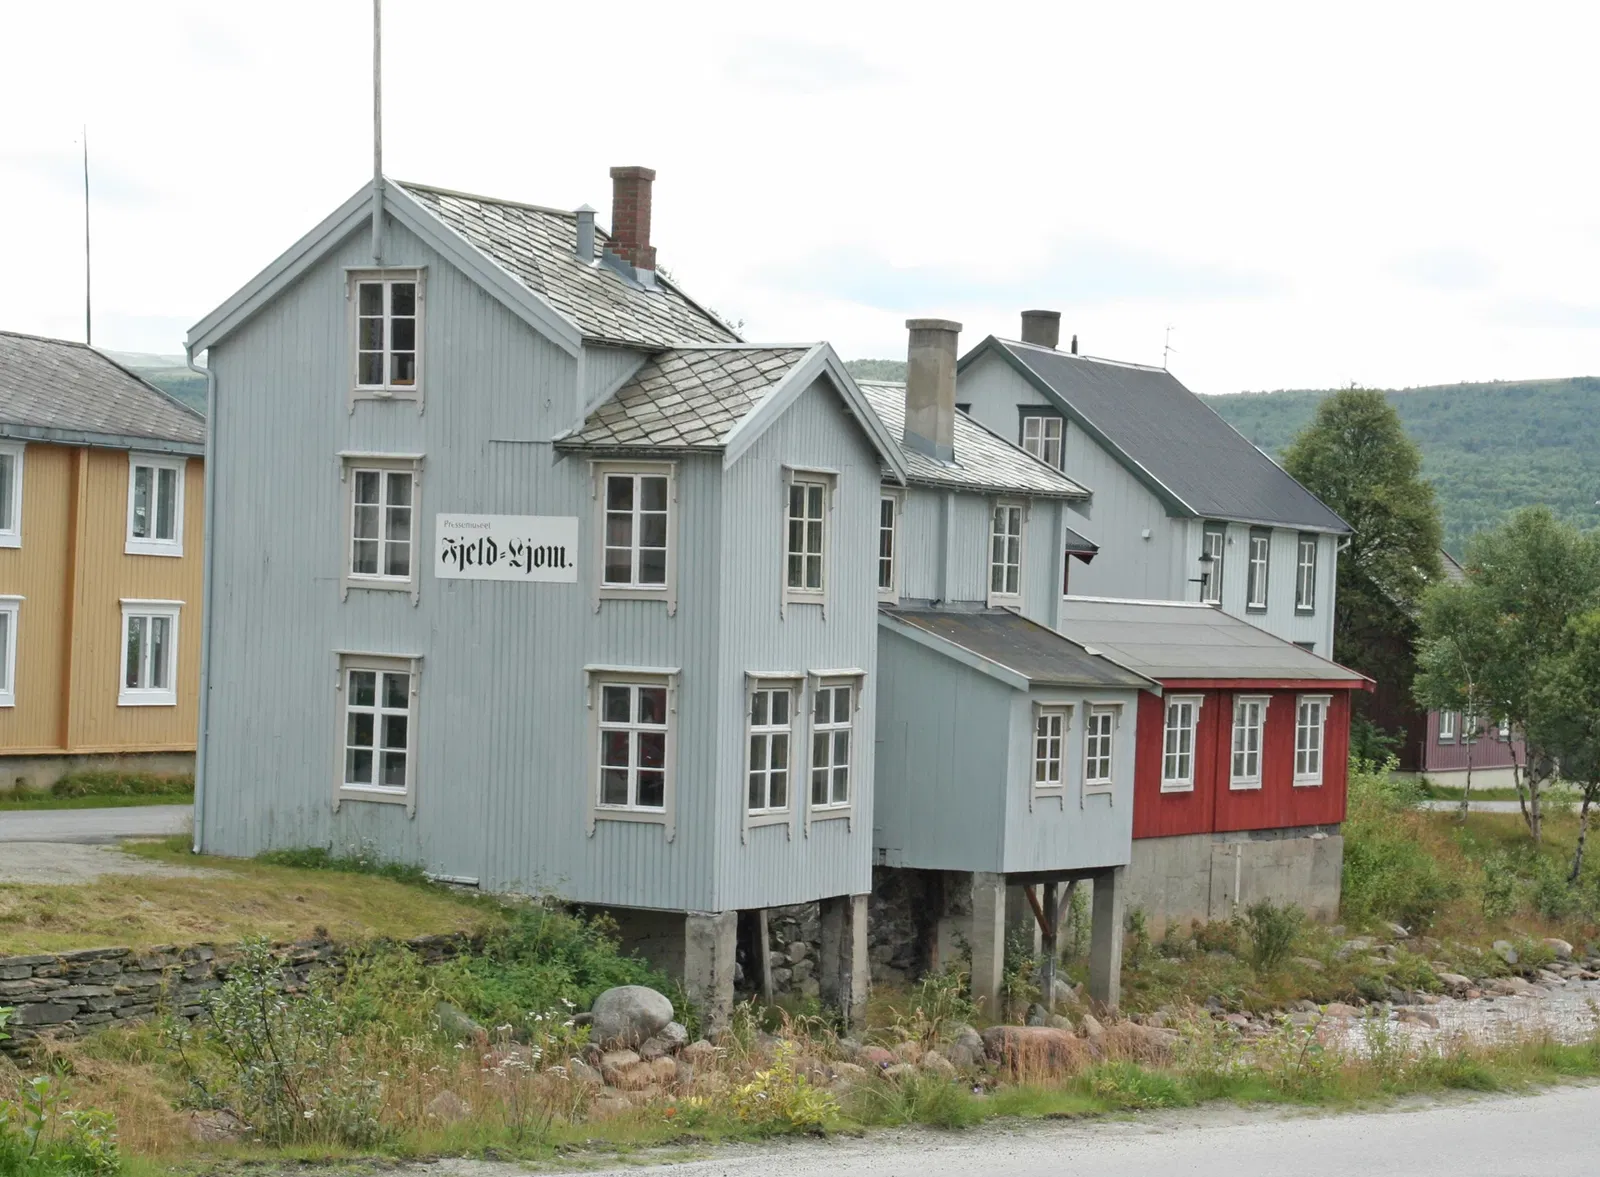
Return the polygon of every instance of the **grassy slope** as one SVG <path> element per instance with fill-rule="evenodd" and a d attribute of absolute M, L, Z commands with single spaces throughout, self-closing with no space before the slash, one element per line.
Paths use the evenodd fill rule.
<path fill-rule="evenodd" d="M 478 897 L 361 874 L 270 865 L 254 861 L 198 857 L 187 852 L 185 838 L 131 845 L 132 851 L 156 861 L 215 869 L 220 874 L 203 879 L 108 875 L 92 886 L 0 885 L 0 956 L 116 945 L 138 947 L 164 943 L 235 942 L 250 934 L 278 941 L 305 939 L 321 927 L 337 938 L 406 937 L 471 929 L 496 918 L 497 906 Z"/>
<path fill-rule="evenodd" d="M 0 812 L 18 811 L 112 808 L 153 805 L 185 805 L 193 803 L 193 793 L 167 793 L 124 795 L 95 795 L 63 797 L 48 793 L 31 793 L 20 796 L 10 794 L 0 795 Z"/>

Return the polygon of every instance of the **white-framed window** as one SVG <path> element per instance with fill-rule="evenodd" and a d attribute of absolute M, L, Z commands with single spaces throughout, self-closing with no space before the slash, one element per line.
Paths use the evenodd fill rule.
<path fill-rule="evenodd" d="M 1457 713 L 1453 711 L 1440 711 L 1438 721 L 1438 742 L 1442 744 L 1453 743 L 1457 740 Z"/>
<path fill-rule="evenodd" d="M 1269 580 L 1271 535 L 1266 531 L 1253 530 L 1249 536 L 1247 590 L 1247 609 L 1254 611 L 1263 611 L 1267 608 Z"/>
<path fill-rule="evenodd" d="M 664 812 L 666 805 L 666 746 L 669 721 L 667 682 L 600 682 L 599 687 L 599 806 L 603 809 L 619 809 Z"/>
<path fill-rule="evenodd" d="M 880 495 L 878 527 L 878 550 L 877 563 L 878 597 L 881 602 L 893 603 L 898 601 L 900 564 L 898 524 L 901 508 L 901 498 L 898 494 L 884 493 Z"/>
<path fill-rule="evenodd" d="M 1025 509 L 1022 504 L 1002 501 L 995 504 L 992 513 L 989 570 L 989 604 L 1020 602 L 1022 593 L 1022 561 Z"/>
<path fill-rule="evenodd" d="M 405 804 L 414 813 L 417 758 L 420 659 L 353 653 L 340 653 L 336 693 L 339 731 L 336 801 L 357 800 Z"/>
<path fill-rule="evenodd" d="M 416 399 L 420 396 L 424 289 L 422 272 L 414 269 L 352 273 L 351 281 L 354 374 L 353 389 L 355 397 Z"/>
<path fill-rule="evenodd" d="M 1197 726 L 1202 700 L 1202 696 L 1170 696 L 1165 699 L 1165 712 L 1161 792 L 1191 791 L 1194 787 Z"/>
<path fill-rule="evenodd" d="M 857 686 L 854 682 L 824 682 L 814 686 L 811 714 L 810 805 L 812 810 L 845 809 L 851 804 L 851 782 L 854 759 L 853 731 Z"/>
<path fill-rule="evenodd" d="M 1090 705 L 1085 716 L 1083 789 L 1086 793 L 1109 791 L 1114 785 L 1115 737 L 1119 708 L 1111 706 L 1098 706 Z"/>
<path fill-rule="evenodd" d="M 417 595 L 422 554 L 419 549 L 421 457 L 414 455 L 345 454 L 341 454 L 346 488 L 346 542 L 344 582 L 346 593 L 352 588 L 405 591 Z"/>
<path fill-rule="evenodd" d="M 1297 612 L 1311 613 L 1315 610 L 1318 539 L 1315 535 L 1301 534 L 1297 540 L 1296 587 L 1295 607 Z"/>
<path fill-rule="evenodd" d="M 1224 524 L 1206 524 L 1202 534 L 1200 589 L 1201 603 L 1220 604 L 1222 599 L 1226 538 L 1226 530 Z"/>
<path fill-rule="evenodd" d="M 0 596 L 0 707 L 14 707 L 16 698 L 16 664 L 21 596 Z"/>
<path fill-rule="evenodd" d="M 1023 449 L 1042 461 L 1058 469 L 1062 468 L 1062 448 L 1064 420 L 1058 415 L 1028 414 L 1021 418 L 1021 444 Z"/>
<path fill-rule="evenodd" d="M 1066 783 L 1066 766 L 1067 740 L 1071 725 L 1071 707 L 1066 705 L 1036 705 L 1034 709 L 1033 788 L 1037 794 L 1063 790 Z"/>
<path fill-rule="evenodd" d="M 831 488 L 827 482 L 796 477 L 789 482 L 787 498 L 785 581 L 786 595 L 790 601 L 822 598 L 826 589 L 826 565 L 828 500 Z"/>
<path fill-rule="evenodd" d="M 175 706 L 177 702 L 176 678 L 181 602 L 166 600 L 122 600 L 121 605 L 121 642 L 119 706 Z"/>
<path fill-rule="evenodd" d="M 21 546 L 21 528 L 24 444 L 0 440 L 0 548 L 13 548 Z"/>
<path fill-rule="evenodd" d="M 179 557 L 183 556 L 183 517 L 186 458 L 133 453 L 130 457 L 125 553 Z"/>
<path fill-rule="evenodd" d="M 1262 760 L 1264 728 L 1269 698 L 1262 696 L 1241 696 L 1234 699 L 1230 787 L 1234 789 L 1259 789 L 1262 785 Z"/>
<path fill-rule="evenodd" d="M 672 463 L 595 464 L 596 497 L 598 501 L 599 565 L 597 577 L 599 599 L 664 600 L 671 615 L 676 609 L 676 469 Z"/>
<path fill-rule="evenodd" d="M 1509 719 L 1502 719 L 1499 723 L 1497 730 L 1498 738 L 1501 742 L 1510 743 L 1511 739 L 1511 727 Z"/>
<path fill-rule="evenodd" d="M 750 817 L 787 816 L 790 809 L 790 784 L 792 776 L 792 747 L 794 707 L 797 692 L 795 683 L 759 681 L 751 689 L 748 717 L 747 810 Z"/>
<path fill-rule="evenodd" d="M 1322 785 L 1327 713 L 1330 702 L 1330 696 L 1303 696 L 1297 698 L 1296 721 L 1295 759 L 1293 783 L 1298 786 Z"/>

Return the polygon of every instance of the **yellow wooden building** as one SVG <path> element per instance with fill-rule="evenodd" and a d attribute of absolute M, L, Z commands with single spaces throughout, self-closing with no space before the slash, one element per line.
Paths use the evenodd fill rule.
<path fill-rule="evenodd" d="M 0 332 L 0 789 L 44 787 L 68 770 L 112 766 L 158 772 L 190 771 L 197 736 L 202 586 L 204 418 L 85 344 Z"/>

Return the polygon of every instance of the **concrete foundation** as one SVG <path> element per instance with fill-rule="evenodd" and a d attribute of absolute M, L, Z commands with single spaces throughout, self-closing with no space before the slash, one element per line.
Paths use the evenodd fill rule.
<path fill-rule="evenodd" d="M 12 756 L 0 754 L 0 796 L 14 791 L 40 791 L 48 789 L 63 777 L 76 772 L 117 772 L 167 776 L 193 776 L 195 756 L 192 752 L 173 753 L 58 754 L 52 755 Z"/>
<path fill-rule="evenodd" d="M 1120 974 L 1122 962 L 1127 868 L 1119 866 L 1097 873 L 1093 880 L 1091 940 L 1089 967 L 1089 992 L 1091 999 L 1107 1010 L 1115 1010 L 1120 1003 Z"/>
<path fill-rule="evenodd" d="M 715 913 L 691 913 L 638 909 L 610 909 L 609 913 L 617 922 L 623 950 L 635 951 L 669 976 L 681 979 L 689 996 L 701 1010 L 703 1029 L 709 1033 L 725 1027 L 733 1008 L 738 913 L 734 911 Z"/>
<path fill-rule="evenodd" d="M 838 1009 L 847 1028 L 855 1030 L 865 1029 L 869 989 L 868 894 L 833 897 L 819 903 L 820 931 L 818 970 L 820 997 L 825 1005 Z"/>
<path fill-rule="evenodd" d="M 1515 770 L 1511 766 L 1475 767 L 1470 775 L 1473 792 L 1479 789 L 1503 788 L 1507 789 L 1514 788 L 1516 783 Z M 1467 771 L 1463 768 L 1446 770 L 1432 769 L 1419 775 L 1435 785 L 1453 788 L 1465 788 L 1467 781 Z"/>
<path fill-rule="evenodd" d="M 1338 826 L 1324 826 L 1135 839 L 1127 872 L 1125 907 L 1142 912 L 1151 935 L 1160 937 L 1170 925 L 1185 928 L 1193 922 L 1227 921 L 1236 911 L 1262 900 L 1296 904 L 1314 919 L 1330 922 L 1338 918 L 1343 842 Z"/>

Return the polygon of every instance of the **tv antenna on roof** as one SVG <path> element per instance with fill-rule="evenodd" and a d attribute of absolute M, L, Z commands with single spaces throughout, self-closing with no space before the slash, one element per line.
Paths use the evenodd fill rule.
<path fill-rule="evenodd" d="M 372 255 L 375 262 L 382 261 L 382 232 L 384 193 L 384 181 L 382 167 L 381 48 L 381 0 L 373 0 L 373 169 Z"/>
<path fill-rule="evenodd" d="M 1176 353 L 1177 349 L 1173 348 L 1170 343 L 1171 334 L 1176 326 L 1170 324 L 1165 327 L 1165 336 L 1163 352 L 1163 370 L 1167 369 L 1169 356 Z"/>
<path fill-rule="evenodd" d="M 92 300 L 90 234 L 90 203 L 89 168 L 87 146 L 87 129 L 85 124 L 83 131 L 84 216 L 85 238 L 85 345 L 92 345 Z"/>

